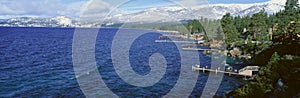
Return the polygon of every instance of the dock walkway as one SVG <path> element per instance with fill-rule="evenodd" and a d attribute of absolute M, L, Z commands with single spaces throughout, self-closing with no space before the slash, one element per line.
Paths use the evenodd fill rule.
<path fill-rule="evenodd" d="M 219 73 L 223 73 L 231 75 L 238 75 L 248 77 L 252 77 L 252 75 L 242 74 L 234 72 L 228 71 L 223 71 L 219 69 L 213 69 L 202 67 L 204 68 L 202 68 L 198 66 L 193 66 L 192 69 L 194 71 L 211 72 L 215 72 L 216 74 Z"/>
<path fill-rule="evenodd" d="M 182 50 L 191 51 L 218 51 L 215 49 L 210 49 L 196 48 L 182 48 Z"/>

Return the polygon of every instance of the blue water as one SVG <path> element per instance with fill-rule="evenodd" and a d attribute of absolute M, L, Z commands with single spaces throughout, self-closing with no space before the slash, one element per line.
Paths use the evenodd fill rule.
<path fill-rule="evenodd" d="M 0 27 L 0 97 L 85 97 L 80 88 L 76 80 L 72 60 L 72 46 L 73 36 L 75 29 L 73 28 L 34 28 Z M 96 42 L 95 56 L 98 69 L 105 83 L 112 92 L 121 97 L 161 97 L 169 92 L 176 83 L 178 79 L 180 71 L 180 54 L 174 43 L 155 43 L 154 41 L 159 38 L 160 34 L 152 31 L 136 39 L 130 48 L 129 57 L 131 66 L 136 73 L 140 75 L 147 75 L 151 69 L 148 64 L 150 56 L 154 53 L 159 53 L 166 57 L 167 65 L 167 69 L 165 74 L 159 82 L 152 86 L 148 87 L 137 87 L 129 84 L 122 80 L 115 71 L 112 63 L 111 50 L 112 41 L 118 29 L 108 28 L 100 29 Z M 235 79 L 224 75 L 223 81 L 216 95 L 220 96 L 225 92 L 236 88 L 241 84 Z M 196 97 L 200 96 L 207 80 L 208 74 L 200 73 L 198 79 L 197 83 L 190 97 Z M 209 65 L 211 58 L 199 52 L 199 54 L 201 65 Z M 128 32 L 135 31 L 133 28 L 132 30 L 128 30 Z M 192 64 L 189 66 L 185 66 L 191 68 Z"/>

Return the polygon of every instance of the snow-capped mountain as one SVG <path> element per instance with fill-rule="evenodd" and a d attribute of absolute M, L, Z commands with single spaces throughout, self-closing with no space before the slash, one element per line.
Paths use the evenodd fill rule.
<path fill-rule="evenodd" d="M 129 22 L 167 22 L 184 20 L 191 19 L 198 19 L 202 17 L 204 18 L 215 19 L 220 19 L 224 15 L 227 13 L 231 13 L 234 16 L 246 16 L 251 15 L 257 13 L 263 9 L 269 14 L 272 14 L 277 12 L 283 9 L 284 7 L 284 3 L 280 2 L 269 1 L 269 2 L 262 3 L 248 4 L 218 4 L 194 7 L 186 9 L 182 7 L 170 7 L 154 8 L 146 10 L 141 12 L 130 14 L 124 14 L 126 15 L 121 14 L 110 17 L 110 21 L 126 23 Z"/>
<path fill-rule="evenodd" d="M 0 22 L 0 26 L 10 26 L 27 27 L 70 27 L 74 26 L 73 23 L 73 22 L 71 18 L 68 18 L 64 16 L 57 16 L 59 17 L 48 18 L 32 17 L 22 17 L 16 18 L 4 19 L 1 21 Z"/>
<path fill-rule="evenodd" d="M 243 10 L 233 14 L 235 16 L 247 16 L 252 15 L 256 13 L 257 13 L 263 9 L 269 14 L 272 14 L 284 9 L 284 5 L 283 4 L 273 3 L 266 3 L 268 4 L 255 5 Z"/>
<path fill-rule="evenodd" d="M 0 26 L 6 26 L 23 27 L 99 27 L 100 24 L 97 22 L 80 22 L 76 20 L 69 18 L 65 16 L 59 16 L 50 18 L 32 17 L 21 17 L 6 19 L 0 19 Z"/>
<path fill-rule="evenodd" d="M 57 16 L 59 17 L 50 18 L 53 20 L 57 22 L 57 24 L 63 25 L 66 26 L 71 26 L 72 24 L 72 19 L 68 18 L 64 16 Z"/>
<path fill-rule="evenodd" d="M 105 20 L 106 25 L 111 25 L 117 23 L 138 23 L 161 22 L 178 22 L 183 20 L 187 20 L 203 18 L 215 19 L 219 19 L 227 13 L 231 13 L 234 16 L 246 16 L 254 14 L 264 9 L 269 14 L 275 13 L 283 9 L 285 4 L 285 0 L 272 0 L 267 2 L 262 3 L 246 4 L 216 4 L 203 6 L 199 6 L 187 8 L 179 7 L 167 7 L 153 8 L 142 11 L 136 13 L 126 14 L 115 14 L 105 18 L 108 20 Z M 60 16 L 56 17 L 50 18 L 28 17 L 24 17 L 7 19 L 0 19 L 0 26 L 15 26 L 38 27 L 97 27 L 101 25 L 98 21 L 80 22 L 64 16 Z"/>
<path fill-rule="evenodd" d="M 175 10 L 171 8 L 151 8 L 151 9 L 143 11 L 136 13 L 130 14 L 126 14 L 124 15 L 120 14 L 113 16 L 109 19 L 110 21 L 126 23 L 129 22 L 149 22 L 153 21 L 154 22 L 158 21 L 165 22 L 173 21 L 177 21 L 184 18 L 182 16 L 186 17 L 190 17 L 190 12 L 185 9 L 180 8 L 176 8 L 176 10 Z"/>

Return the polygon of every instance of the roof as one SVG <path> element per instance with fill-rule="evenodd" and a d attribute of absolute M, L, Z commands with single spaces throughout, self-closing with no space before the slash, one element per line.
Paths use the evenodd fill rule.
<path fill-rule="evenodd" d="M 239 64 L 231 64 L 230 66 L 234 69 L 240 70 L 241 69 L 247 67 L 247 65 Z"/>

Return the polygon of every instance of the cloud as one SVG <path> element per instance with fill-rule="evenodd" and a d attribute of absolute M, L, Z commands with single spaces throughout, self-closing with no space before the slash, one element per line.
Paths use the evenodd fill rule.
<path fill-rule="evenodd" d="M 98 16 L 98 15 L 102 16 L 110 12 L 111 9 L 113 9 L 113 7 L 106 3 L 100 0 L 91 0 L 82 11 L 81 14 L 84 17 L 91 17 Z"/>
<path fill-rule="evenodd" d="M 63 15 L 65 16 L 74 17 L 79 16 L 80 12 L 80 11 L 87 1 L 81 1 L 66 3 L 62 2 L 62 0 L 19 0 L 1 0 L 0 3 L 0 16 L 46 16 L 50 17 Z"/>
<path fill-rule="evenodd" d="M 135 1 L 130 1 L 125 3 L 120 6 L 121 9 L 123 9 L 131 11 L 137 11 L 135 10 L 139 11 L 151 8 L 164 7 L 169 6 L 173 6 L 177 5 L 173 2 L 167 1 L 156 1 L 158 0 L 154 1 L 153 0 L 145 1 L 141 0 L 137 0 Z"/>
<path fill-rule="evenodd" d="M 60 16 L 65 16 L 73 18 L 85 17 L 94 18 L 104 18 L 111 10 L 113 14 L 126 14 L 139 11 L 144 10 L 151 8 L 156 7 L 175 6 L 174 2 L 183 6 L 188 7 L 203 5 L 208 4 L 207 0 L 172 0 L 168 1 L 160 0 L 131 0 L 133 1 L 127 0 L 0 0 L 0 18 L 7 18 L 25 16 L 51 17 Z M 285 3 L 286 0 L 272 0 L 269 2 L 276 2 Z M 114 7 L 119 6 L 119 9 Z"/>
<path fill-rule="evenodd" d="M 114 1 L 118 1 L 120 5 L 125 0 L 71 0 L 20 0 L 0 0 L 0 18 L 25 17 L 29 16 L 30 17 L 34 16 L 39 17 L 50 17 L 61 16 L 65 16 L 78 19 L 81 17 L 88 18 L 104 18 L 112 9 L 116 13 L 121 13 L 126 11 L 119 9 L 115 9 L 114 5 L 115 6 L 119 5 Z"/>
<path fill-rule="evenodd" d="M 207 0 L 171 0 L 181 5 L 186 7 L 190 7 L 202 5 L 207 5 L 208 4 Z"/>
<path fill-rule="evenodd" d="M 281 3 L 285 4 L 286 2 L 286 0 L 270 0 L 270 2 L 277 3 Z"/>

